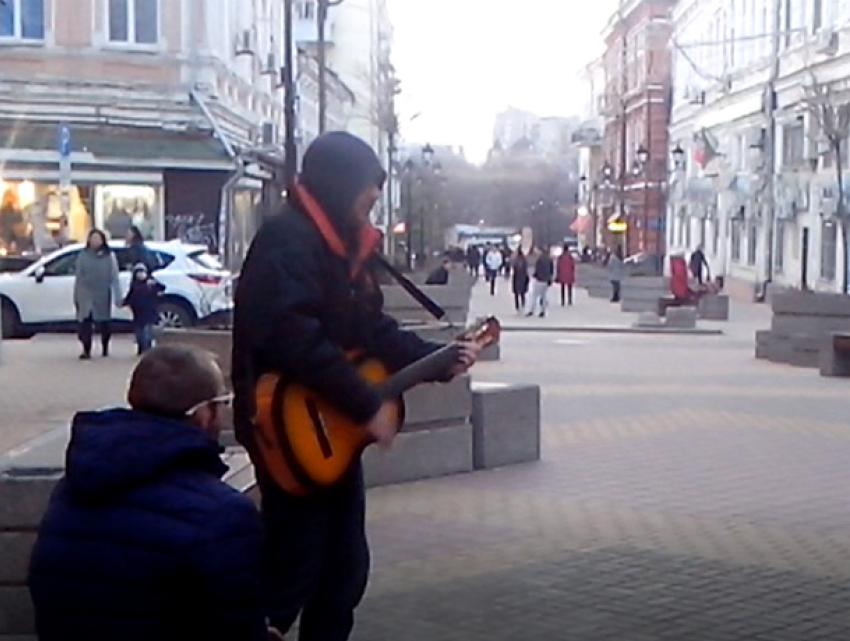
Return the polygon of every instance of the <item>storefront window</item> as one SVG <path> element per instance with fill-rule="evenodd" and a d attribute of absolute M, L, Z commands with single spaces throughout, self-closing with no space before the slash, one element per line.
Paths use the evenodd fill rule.
<path fill-rule="evenodd" d="M 97 226 L 105 231 L 110 238 L 123 239 L 131 226 L 137 226 L 146 239 L 162 238 L 158 201 L 158 188 L 147 185 L 109 185 L 97 187 L 95 218 Z"/>
<path fill-rule="evenodd" d="M 59 186 L 28 181 L 0 181 L 0 254 L 42 253 L 72 242 L 82 240 L 91 228 L 92 218 L 90 212 L 91 189 L 83 185 L 70 187 L 68 194 L 66 219 Z"/>

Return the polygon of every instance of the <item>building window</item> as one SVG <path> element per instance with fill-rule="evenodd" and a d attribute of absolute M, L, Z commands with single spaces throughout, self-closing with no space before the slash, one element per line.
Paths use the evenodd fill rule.
<path fill-rule="evenodd" d="M 299 20 L 316 20 L 316 3 L 312 0 L 300 0 L 296 6 L 296 13 Z"/>
<path fill-rule="evenodd" d="M 733 261 L 738 262 L 740 261 L 741 249 L 741 222 L 738 220 L 733 220 L 731 224 L 731 257 Z"/>
<path fill-rule="evenodd" d="M 45 31 L 44 8 L 44 0 L 6 0 L 0 6 L 0 39 L 43 40 Z"/>
<path fill-rule="evenodd" d="M 113 43 L 122 43 L 146 45 L 156 44 L 158 40 L 159 28 L 159 19 L 158 0 L 109 0 L 109 41 Z"/>
<path fill-rule="evenodd" d="M 785 230 L 786 226 L 785 221 L 779 220 L 776 223 L 776 237 L 775 241 L 776 245 L 775 256 L 775 269 L 777 273 L 782 273 L 784 268 L 785 238 Z"/>
<path fill-rule="evenodd" d="M 812 19 L 811 24 L 813 33 L 817 33 L 823 26 L 823 4 L 822 0 L 812 0 Z"/>
<path fill-rule="evenodd" d="M 747 243 L 747 264 L 753 267 L 756 263 L 756 258 L 758 246 L 758 229 L 755 223 L 751 223 L 748 228 Z"/>
<path fill-rule="evenodd" d="M 828 281 L 834 281 L 836 276 L 837 250 L 837 224 L 832 221 L 823 221 L 821 228 L 821 260 L 820 275 L 821 279 Z"/>
<path fill-rule="evenodd" d="M 162 238 L 162 233 L 158 202 L 158 188 L 151 185 L 114 185 L 97 186 L 95 195 L 94 220 L 97 227 L 104 230 L 110 238 L 123 239 L 131 226 L 137 226 L 145 239 Z"/>
<path fill-rule="evenodd" d="M 782 133 L 782 139 L 783 147 L 782 151 L 783 167 L 793 168 L 801 166 L 804 160 L 804 144 L 805 136 L 803 123 L 798 121 L 792 124 L 783 126 Z"/>

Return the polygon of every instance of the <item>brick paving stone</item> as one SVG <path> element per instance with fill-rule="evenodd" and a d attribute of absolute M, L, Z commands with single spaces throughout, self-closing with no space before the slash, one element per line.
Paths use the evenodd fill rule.
<path fill-rule="evenodd" d="M 503 338 L 501 361 L 479 364 L 473 375 L 481 381 L 541 383 L 543 394 L 543 460 L 539 463 L 369 491 L 368 526 L 373 547 L 373 577 L 358 619 L 355 640 L 502 640 L 721 641 L 850 639 L 850 430 L 850 389 L 847 381 L 821 379 L 816 372 L 754 361 L 752 333 L 770 323 L 764 307 L 735 304 L 723 336 L 692 337 L 508 332 Z M 134 360 L 130 343 L 119 343 L 114 360 L 79 364 L 72 338 L 40 337 L 29 343 L 4 343 L 4 364 L 0 366 L 0 407 L 15 420 L 0 427 L 0 451 L 40 431 L 62 425 L 74 409 L 121 402 L 125 380 Z M 574 309 L 553 308 L 549 318 L 522 322 L 548 324 L 630 324 L 631 317 L 581 295 Z M 511 313 L 504 290 L 493 299 L 476 290 L 472 313 Z"/>

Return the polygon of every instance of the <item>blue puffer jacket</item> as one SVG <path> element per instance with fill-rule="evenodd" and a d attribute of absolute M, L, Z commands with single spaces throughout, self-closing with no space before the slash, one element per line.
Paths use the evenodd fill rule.
<path fill-rule="evenodd" d="M 58 484 L 42 523 L 30 565 L 29 587 L 35 606 L 39 641 L 189 640 L 253 641 L 267 638 L 262 601 L 262 524 L 252 502 L 219 480 L 226 469 L 219 456 L 218 447 L 203 431 L 185 424 L 125 410 L 80 413 L 74 418 L 65 478 Z"/>

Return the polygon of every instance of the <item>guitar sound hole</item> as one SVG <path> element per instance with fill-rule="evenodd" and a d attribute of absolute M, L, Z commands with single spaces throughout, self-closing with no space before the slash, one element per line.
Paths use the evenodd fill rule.
<path fill-rule="evenodd" d="M 325 459 L 329 459 L 333 456 L 333 452 L 326 428 L 324 422 L 317 406 L 313 399 L 307 399 L 306 403 L 308 412 L 315 431 L 316 435 L 322 454 Z"/>

